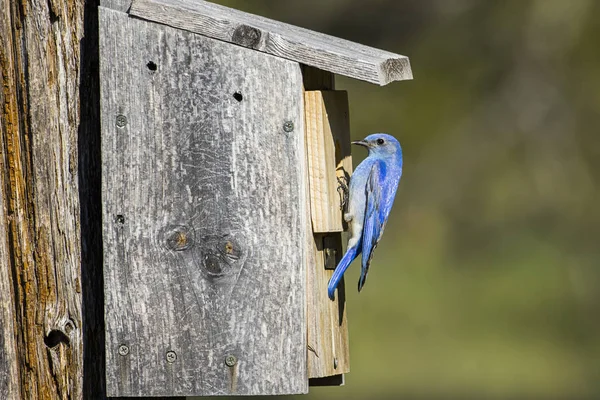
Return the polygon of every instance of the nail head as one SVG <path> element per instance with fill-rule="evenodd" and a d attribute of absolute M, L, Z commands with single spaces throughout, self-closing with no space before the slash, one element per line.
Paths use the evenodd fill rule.
<path fill-rule="evenodd" d="M 119 355 L 124 356 L 128 355 L 129 353 L 129 349 L 127 345 L 123 344 L 121 344 L 118 349 L 118 351 Z"/>
<path fill-rule="evenodd" d="M 237 361 L 237 358 L 233 355 L 227 355 L 225 359 L 225 363 L 228 367 L 232 367 L 236 365 Z"/>
<path fill-rule="evenodd" d="M 166 354 L 166 359 L 168 363 L 172 363 L 176 361 L 177 357 L 176 353 L 173 351 L 168 351 Z"/>
<path fill-rule="evenodd" d="M 123 128 L 127 123 L 127 118 L 125 115 L 119 114 L 116 118 L 116 126 L 120 128 Z"/>
<path fill-rule="evenodd" d="M 283 128 L 285 132 L 292 132 L 294 129 L 294 123 L 291 121 L 286 121 L 284 124 Z"/>

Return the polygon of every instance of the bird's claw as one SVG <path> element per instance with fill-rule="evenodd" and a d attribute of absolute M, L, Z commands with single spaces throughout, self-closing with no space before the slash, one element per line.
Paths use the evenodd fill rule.
<path fill-rule="evenodd" d="M 345 210 L 349 200 L 349 196 L 348 177 L 346 172 L 344 177 L 337 177 L 338 185 L 337 190 L 340 195 L 340 208 L 341 210 Z"/>

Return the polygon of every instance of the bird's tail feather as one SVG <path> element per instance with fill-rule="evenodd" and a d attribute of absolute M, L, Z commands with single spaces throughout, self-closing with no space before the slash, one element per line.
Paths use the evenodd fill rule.
<path fill-rule="evenodd" d="M 358 246 L 348 249 L 334 271 L 328 285 L 328 295 L 331 300 L 335 300 L 335 291 L 344 274 L 348 267 L 357 256 L 358 254 Z"/>

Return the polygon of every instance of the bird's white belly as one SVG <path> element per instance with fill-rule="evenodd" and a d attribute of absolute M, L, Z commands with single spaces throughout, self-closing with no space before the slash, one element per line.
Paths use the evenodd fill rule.
<path fill-rule="evenodd" d="M 347 216 L 346 220 L 349 222 L 349 231 L 350 235 L 348 243 L 348 247 L 352 247 L 356 245 L 360 239 L 362 233 L 366 202 L 366 194 L 365 189 L 368 176 L 365 174 L 357 174 L 359 168 L 364 167 L 361 163 L 351 178 L 350 187 L 350 193 Z M 370 170 L 370 166 L 368 166 L 368 170 Z"/>

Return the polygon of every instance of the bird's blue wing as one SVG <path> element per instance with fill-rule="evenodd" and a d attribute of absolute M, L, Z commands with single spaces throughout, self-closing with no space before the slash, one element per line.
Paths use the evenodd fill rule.
<path fill-rule="evenodd" d="M 386 177 L 388 176 L 386 165 L 383 161 L 378 161 L 373 164 L 366 185 L 366 201 L 365 218 L 363 227 L 362 246 L 362 263 L 361 274 L 358 285 L 358 290 L 361 290 L 366 280 L 370 263 L 372 259 L 374 251 L 383 233 L 388 216 L 392 206 L 397 186 L 397 182 L 390 182 Z"/>

